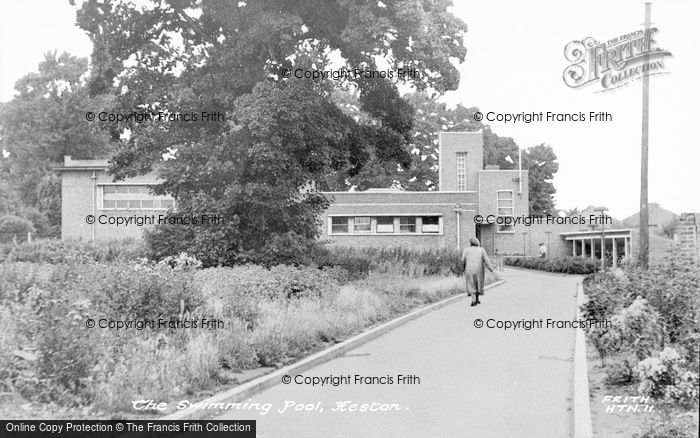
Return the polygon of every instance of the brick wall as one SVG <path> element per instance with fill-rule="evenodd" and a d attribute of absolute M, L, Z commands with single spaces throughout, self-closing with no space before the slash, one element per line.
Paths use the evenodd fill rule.
<path fill-rule="evenodd" d="M 676 227 L 674 235 L 675 250 L 683 260 L 690 264 L 700 267 L 699 240 L 700 213 L 683 213 L 680 217 L 678 225 Z"/>
<path fill-rule="evenodd" d="M 520 173 L 514 170 L 484 170 L 479 173 L 479 214 L 487 221 L 489 215 L 497 216 L 497 195 L 499 190 L 509 190 L 513 192 L 514 217 L 525 216 L 529 214 L 529 198 L 528 171 L 522 171 L 522 193 L 520 189 L 519 179 Z M 511 232 L 498 232 L 495 224 L 481 226 L 481 243 L 488 253 L 493 255 L 497 250 L 499 254 L 523 254 L 524 249 L 528 253 L 531 246 L 524 232 L 528 232 L 528 227 L 521 225 L 516 225 Z"/>
<path fill-rule="evenodd" d="M 103 215 L 110 217 L 140 215 L 163 214 L 165 211 L 141 210 L 117 211 L 100 209 L 99 189 L 94 188 L 101 184 L 113 182 L 112 177 L 104 171 L 94 170 L 95 180 L 93 184 L 93 170 L 75 169 L 77 170 L 62 170 L 62 239 L 92 240 L 93 226 L 87 223 L 86 216 L 91 215 L 98 216 Z M 95 240 L 104 240 L 128 238 L 141 238 L 144 227 L 132 226 L 124 227 L 105 224 L 99 224 L 97 220 L 94 226 Z M 137 184 L 152 184 L 157 181 L 154 175 L 144 175 L 119 182 Z"/>
<path fill-rule="evenodd" d="M 400 246 L 421 249 L 448 247 L 457 248 L 457 213 L 455 209 L 456 204 L 460 204 L 459 223 L 460 246 L 462 247 L 475 233 L 474 217 L 477 207 L 477 194 L 473 192 L 341 192 L 327 193 L 334 203 L 322 214 L 321 240 L 329 240 L 336 245 L 366 247 L 389 247 Z M 442 217 L 442 233 L 434 235 L 428 234 L 373 234 L 329 235 L 329 217 L 335 216 L 371 216 L 386 215 L 407 216 L 436 215 Z"/>
<path fill-rule="evenodd" d="M 483 168 L 483 134 L 480 132 L 440 132 L 439 178 L 439 185 L 440 191 L 457 191 L 457 153 L 467 153 L 466 172 L 466 189 L 470 191 L 474 191 L 478 189 L 478 174 Z"/>

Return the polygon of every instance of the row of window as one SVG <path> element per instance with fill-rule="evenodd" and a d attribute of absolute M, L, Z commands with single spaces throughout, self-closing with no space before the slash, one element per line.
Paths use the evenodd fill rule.
<path fill-rule="evenodd" d="M 442 221 L 440 216 L 378 216 L 374 217 L 368 216 L 334 216 L 330 218 L 329 230 L 329 234 L 437 234 L 441 233 Z"/>
<path fill-rule="evenodd" d="M 102 205 L 102 209 L 127 210 L 152 210 L 167 209 L 173 206 L 173 200 L 169 199 L 134 200 L 110 200 L 104 199 Z"/>
<path fill-rule="evenodd" d="M 172 207 L 174 202 L 173 198 L 169 196 L 153 195 L 150 190 L 150 185 L 143 184 L 139 185 L 131 184 L 105 184 L 100 186 L 101 192 L 101 204 L 99 208 L 113 210 L 166 210 Z"/>

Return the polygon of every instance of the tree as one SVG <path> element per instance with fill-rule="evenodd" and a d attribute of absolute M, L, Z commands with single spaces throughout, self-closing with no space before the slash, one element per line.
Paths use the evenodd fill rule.
<path fill-rule="evenodd" d="M 43 222 L 36 210 L 40 211 L 50 222 L 51 228 L 35 223 L 36 228 L 56 235 L 60 228 L 60 187 L 51 167 L 62 163 L 64 155 L 70 155 L 76 158 L 92 158 L 105 156 L 110 147 L 109 137 L 94 126 L 85 122 L 85 112 L 94 110 L 103 104 L 103 99 L 89 99 L 86 86 L 87 59 L 74 57 L 64 53 L 59 56 L 54 52 L 46 53 L 44 59 L 39 65 L 38 72 L 29 73 L 16 82 L 15 88 L 18 93 L 12 100 L 0 107 L 0 152 L 7 151 L 0 156 L 2 177 L 21 200 L 16 209 L 33 208 L 31 216 Z"/>
<path fill-rule="evenodd" d="M 352 186 L 362 190 L 373 187 L 400 187 L 408 190 L 429 191 L 438 189 L 439 132 L 482 130 L 484 141 L 484 165 L 498 165 L 500 169 L 511 170 L 518 168 L 518 146 L 512 138 L 499 136 L 491 130 L 490 126 L 474 120 L 472 115 L 479 109 L 475 107 L 468 108 L 460 104 L 450 108 L 432 98 L 425 93 L 415 93 L 405 96 L 407 100 L 415 110 L 413 139 L 404 146 L 411 155 L 411 163 L 408 167 L 372 160 L 356 175 L 349 178 L 342 176 L 331 184 L 333 190 L 346 190 Z M 553 196 L 555 190 L 552 181 L 554 174 L 559 170 L 555 154 L 550 146 L 540 145 L 526 149 L 523 154 L 523 168 L 529 170 L 530 215 L 555 214 Z M 345 113 L 367 124 L 377 123 L 372 118 L 362 112 L 356 98 L 350 93 L 342 93 L 335 98 Z"/>
<path fill-rule="evenodd" d="M 407 190 L 430 191 L 438 189 L 439 132 L 474 131 L 482 130 L 484 137 L 484 164 L 498 165 L 503 169 L 512 169 L 517 167 L 517 162 L 512 159 L 518 156 L 518 147 L 512 138 L 499 136 L 491 131 L 489 126 L 473 119 L 473 114 L 479 109 L 475 107 L 466 107 L 460 104 L 450 108 L 425 93 L 412 93 L 404 96 L 414 109 L 413 134 L 411 141 L 406 144 L 406 150 L 411 156 L 410 166 L 404 167 L 389 163 L 381 163 L 376 160 L 371 161 L 354 177 L 334 181 L 331 185 L 334 190 L 346 190 L 352 186 L 360 190 L 373 187 L 400 187 Z M 339 93 L 334 97 L 346 114 L 368 124 L 378 123 L 361 110 L 357 99 L 352 93 Z"/>
<path fill-rule="evenodd" d="M 554 203 L 553 196 L 556 191 L 552 182 L 554 175 L 558 170 L 559 165 L 556 161 L 557 158 L 550 145 L 541 144 L 527 149 L 523 155 L 523 167 L 529 171 L 529 181 L 530 215 L 537 216 L 555 215 L 556 211 Z"/>
<path fill-rule="evenodd" d="M 411 82 L 418 89 L 441 93 L 458 87 L 459 75 L 451 60 L 463 61 L 466 51 L 462 44 L 466 25 L 447 11 L 451 3 L 446 0 L 364 2 L 359 0 L 299 1 L 276 0 L 203 2 L 191 0 L 158 1 L 142 8 L 123 2 L 86 0 L 77 12 L 77 22 L 90 36 L 94 45 L 90 83 L 91 94 L 112 93 L 119 95 L 113 111 L 182 114 L 225 113 L 226 123 L 125 123 L 118 128 L 131 131 L 130 139 L 121 143 L 109 166 L 116 179 L 154 171 L 164 180 L 156 192 L 175 195 L 179 214 L 216 213 L 226 218 L 226 225 L 156 229 L 150 240 L 160 255 L 186 247 L 209 264 L 228 264 L 272 257 L 282 244 L 307 242 L 318 236 L 318 215 L 329 203 L 317 190 L 329 184 L 326 175 L 357 176 L 368 163 L 409 166 L 412 158 L 405 148 L 412 135 L 413 109 L 398 93 L 397 82 Z M 327 71 L 333 68 L 370 73 L 349 76 L 343 85 L 358 90 L 360 109 L 378 123 L 365 125 L 342 112 L 331 96 L 338 83 L 328 79 L 306 79 L 287 74 L 294 71 Z M 400 78 L 380 77 L 376 59 L 382 57 L 393 71 L 415 68 L 420 75 Z M 169 249 L 157 242 L 173 242 Z"/>

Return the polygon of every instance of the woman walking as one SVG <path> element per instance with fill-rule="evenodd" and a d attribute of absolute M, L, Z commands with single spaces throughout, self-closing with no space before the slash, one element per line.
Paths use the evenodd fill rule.
<path fill-rule="evenodd" d="M 494 269 L 484 249 L 480 245 L 480 241 L 475 237 L 470 238 L 470 246 L 465 248 L 462 255 L 462 262 L 465 269 L 464 271 L 468 296 L 472 296 L 472 301 L 471 306 L 475 306 L 480 303 L 479 296 L 484 294 L 485 268 L 493 273 Z"/>

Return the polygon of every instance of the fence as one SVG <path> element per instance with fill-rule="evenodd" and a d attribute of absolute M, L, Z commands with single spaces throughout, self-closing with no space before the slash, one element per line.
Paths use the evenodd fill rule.
<path fill-rule="evenodd" d="M 7 232 L 0 232 L 0 243 L 13 243 L 18 244 L 28 242 L 32 242 L 36 236 L 30 232 L 23 233 Z"/>

